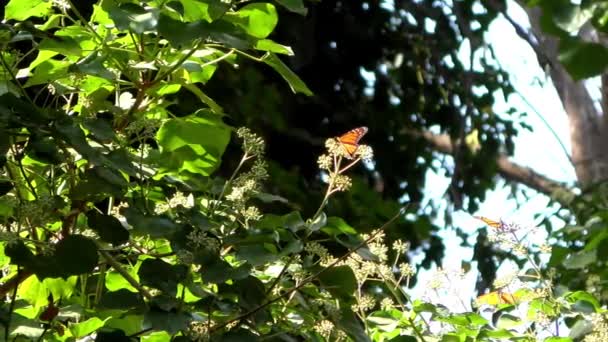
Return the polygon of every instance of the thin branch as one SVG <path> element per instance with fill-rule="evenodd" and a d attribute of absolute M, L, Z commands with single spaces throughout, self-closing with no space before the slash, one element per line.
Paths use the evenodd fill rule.
<path fill-rule="evenodd" d="M 567 205 L 571 199 L 575 196 L 574 192 L 563 184 L 538 173 L 530 168 L 522 166 L 513 162 L 505 155 L 500 155 L 496 160 L 498 168 L 498 173 L 506 179 L 510 181 L 521 183 L 533 189 L 550 197 L 563 205 Z M 445 135 L 437 135 L 427 131 L 421 131 L 407 130 L 406 133 L 426 140 L 436 151 L 443 153 L 452 155 L 454 150 L 449 136 Z"/>

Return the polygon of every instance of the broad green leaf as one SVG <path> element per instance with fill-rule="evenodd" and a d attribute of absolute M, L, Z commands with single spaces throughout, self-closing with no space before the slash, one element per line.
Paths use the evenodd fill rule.
<path fill-rule="evenodd" d="M 266 295 L 264 284 L 257 278 L 252 276 L 249 276 L 245 278 L 234 282 L 237 293 L 239 297 L 239 303 L 242 307 L 250 310 L 254 309 L 260 305 L 265 301 Z"/>
<path fill-rule="evenodd" d="M 591 322 L 581 318 L 579 318 L 570 329 L 568 336 L 569 337 L 575 340 L 577 340 L 584 336 L 588 334 L 592 331 L 594 326 Z"/>
<path fill-rule="evenodd" d="M 117 7 L 114 7 L 109 10 L 109 14 L 118 29 L 123 30 L 131 30 L 136 33 L 140 34 L 149 31 L 155 30 L 159 22 L 159 13 L 158 9 L 150 8 L 144 8 L 138 5 L 131 3 L 125 3 Z"/>
<path fill-rule="evenodd" d="M 132 340 L 131 338 L 126 335 L 124 331 L 118 330 L 114 330 L 116 331 L 104 331 L 98 332 L 96 337 L 95 342 L 131 342 Z"/>
<path fill-rule="evenodd" d="M 579 312 L 587 313 L 592 313 L 597 312 L 601 309 L 601 305 L 595 297 L 589 293 L 584 291 L 577 291 L 566 295 L 565 297 L 569 302 L 573 303 L 573 310 Z"/>
<path fill-rule="evenodd" d="M 158 143 L 161 149 L 161 156 L 162 160 L 161 171 L 187 171 L 194 174 L 210 175 L 219 165 L 220 159 L 230 139 L 230 129 L 215 115 L 207 111 L 199 111 L 200 115 L 193 115 L 183 118 L 177 118 L 169 120 L 162 125 L 157 134 Z"/>
<path fill-rule="evenodd" d="M 188 43 L 196 39 L 205 40 L 209 35 L 209 26 L 206 22 L 200 21 L 189 23 L 185 23 L 163 14 L 161 14 L 159 18 L 158 29 L 159 33 L 169 41 L 175 47 Z"/>
<path fill-rule="evenodd" d="M 135 293 L 128 290 L 124 288 L 117 291 L 109 291 L 104 293 L 101 298 L 99 302 L 98 306 L 102 308 L 113 309 L 119 309 L 123 310 L 130 309 L 140 309 L 145 307 L 145 303 L 139 293 Z"/>
<path fill-rule="evenodd" d="M 568 269 L 582 269 L 593 263 L 597 261 L 597 250 L 591 251 L 583 251 L 574 253 L 569 255 L 567 259 L 563 261 L 563 266 Z"/>
<path fill-rule="evenodd" d="M 51 13 L 50 12 L 52 7 L 52 2 L 47 0 L 10 0 L 6 5 L 4 11 L 5 11 L 4 20 L 11 20 L 22 21 L 31 17 L 44 17 Z"/>
<path fill-rule="evenodd" d="M 4 179 L 0 179 L 0 196 L 2 196 L 4 195 L 13 189 L 14 187 L 13 183 L 9 180 Z"/>
<path fill-rule="evenodd" d="M 523 324 L 522 320 L 518 317 L 513 315 L 507 314 L 501 314 L 497 322 L 496 327 L 500 329 L 510 329 L 519 326 Z"/>
<path fill-rule="evenodd" d="M 82 50 L 80 46 L 77 41 L 70 37 L 61 37 L 61 39 L 52 39 L 46 38 L 41 41 L 38 47 L 39 51 L 50 51 L 55 52 L 61 54 L 65 56 L 79 56 L 82 54 Z"/>
<path fill-rule="evenodd" d="M 100 119 L 87 119 L 83 122 L 83 126 L 90 131 L 90 134 L 98 140 L 105 142 L 110 142 L 115 140 L 116 136 L 114 130 L 111 125 L 111 123 L 106 120 Z"/>
<path fill-rule="evenodd" d="M 561 39 L 560 42 L 558 59 L 564 66 L 574 80 L 579 80 L 599 75 L 604 72 L 608 64 L 608 49 L 601 44 L 586 42 L 576 39 Z"/>
<path fill-rule="evenodd" d="M 155 308 L 145 313 L 144 318 L 144 325 L 149 326 L 155 330 L 166 331 L 170 334 L 174 334 L 185 329 L 192 320 L 191 314 L 182 311 L 176 312 L 167 312 Z"/>
<path fill-rule="evenodd" d="M 157 288 L 173 296 L 176 296 L 177 284 L 186 278 L 188 271 L 187 267 L 184 265 L 172 265 L 160 259 L 145 259 L 143 262 L 138 272 L 141 284 L 147 286 Z"/>
<path fill-rule="evenodd" d="M 171 340 L 171 335 L 164 331 L 157 331 L 145 336 L 141 336 L 141 342 L 170 342 Z"/>
<path fill-rule="evenodd" d="M 102 320 L 97 317 L 93 317 L 83 322 L 72 324 L 69 326 L 70 330 L 74 336 L 78 338 L 86 336 L 97 330 L 102 327 L 103 327 L 105 322 L 111 318 L 109 317 L 104 320 Z"/>
<path fill-rule="evenodd" d="M 349 266 L 344 265 L 330 268 L 319 275 L 319 279 L 322 286 L 334 296 L 338 298 L 350 298 L 356 289 L 357 287 L 357 281 L 353 271 Z"/>
<path fill-rule="evenodd" d="M 68 69 L 71 64 L 67 61 L 63 61 L 48 59 L 41 63 L 35 68 L 31 77 L 27 81 L 24 86 L 28 87 L 41 84 L 49 83 L 58 79 L 63 78 L 68 76 Z"/>
<path fill-rule="evenodd" d="M 294 56 L 293 50 L 288 46 L 282 45 L 268 39 L 258 40 L 255 44 L 255 49 L 263 51 L 272 52 L 280 54 L 284 54 L 290 56 Z"/>
<path fill-rule="evenodd" d="M 57 243 L 53 257 L 56 263 L 61 266 L 62 273 L 67 276 L 72 275 L 77 275 L 90 272 L 97 266 L 98 262 L 97 246 L 90 238 L 80 235 L 70 235 Z"/>
<path fill-rule="evenodd" d="M 230 3 L 221 1 L 209 0 L 205 1 L 197 0 L 179 0 L 179 1 L 183 7 L 183 15 L 185 22 L 191 22 L 201 20 L 206 20 L 207 22 L 211 22 L 221 17 L 230 7 Z"/>
<path fill-rule="evenodd" d="M 226 15 L 226 19 L 241 27 L 250 35 L 257 38 L 266 38 L 275 28 L 278 22 L 278 18 L 275 6 L 269 3 L 253 3 L 244 6 L 235 13 L 230 15 Z"/>
<path fill-rule="evenodd" d="M 567 337 L 548 337 L 543 340 L 543 342 L 573 342 L 573 340 L 571 338 Z"/>
<path fill-rule="evenodd" d="M 315 217 L 314 221 L 310 221 L 312 222 L 307 221 L 307 227 L 310 231 L 311 232 L 315 232 L 319 230 L 326 225 L 327 221 L 327 217 L 324 211 Z"/>
<path fill-rule="evenodd" d="M 66 279 L 60 278 L 47 278 L 42 281 L 44 285 L 50 292 L 55 300 L 62 298 L 69 298 L 73 295 L 78 278 L 77 276 L 71 276 Z"/>
<path fill-rule="evenodd" d="M 287 82 L 294 93 L 302 93 L 309 96 L 313 95 L 312 91 L 308 88 L 304 82 L 292 71 L 273 53 L 268 53 L 261 59 L 270 66 L 282 76 Z"/>
<path fill-rule="evenodd" d="M 344 306 L 340 311 L 339 319 L 335 323 L 338 328 L 344 332 L 353 339 L 353 341 L 363 342 L 372 341 L 366 333 L 360 321 L 350 308 L 349 306 Z"/>
<path fill-rule="evenodd" d="M 129 237 L 129 232 L 125 229 L 121 223 L 116 217 L 99 213 L 95 210 L 90 210 L 86 215 L 88 219 L 88 223 L 91 228 L 96 231 L 100 238 L 102 240 L 117 246 L 128 241 Z"/>
<path fill-rule="evenodd" d="M 304 16 L 307 15 L 307 9 L 304 5 L 303 0 L 276 0 L 279 4 L 286 8 L 290 11 Z"/>
<path fill-rule="evenodd" d="M 124 213 L 128 223 L 133 227 L 134 232 L 143 235 L 148 235 L 153 238 L 168 237 L 172 236 L 179 228 L 179 225 L 167 217 L 161 216 L 144 215 L 134 208 L 127 208 Z"/>
<path fill-rule="evenodd" d="M 240 259 L 245 260 L 253 266 L 255 267 L 263 265 L 272 261 L 276 260 L 279 256 L 267 249 L 264 245 L 258 244 L 254 245 L 239 246 L 237 250 L 237 255 Z"/>

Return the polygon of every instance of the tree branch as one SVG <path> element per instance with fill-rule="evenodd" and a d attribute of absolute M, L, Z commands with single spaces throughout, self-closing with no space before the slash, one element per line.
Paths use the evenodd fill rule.
<path fill-rule="evenodd" d="M 548 196 L 562 205 L 567 205 L 576 194 L 563 184 L 553 180 L 537 172 L 530 168 L 522 166 L 510 161 L 508 157 L 504 155 L 500 155 L 496 161 L 498 168 L 498 173 L 507 180 L 521 183 L 535 190 Z M 427 131 L 418 131 L 408 130 L 407 133 L 413 136 L 424 139 L 428 143 L 437 151 L 446 154 L 454 155 L 454 148 L 448 135 L 437 135 Z"/>

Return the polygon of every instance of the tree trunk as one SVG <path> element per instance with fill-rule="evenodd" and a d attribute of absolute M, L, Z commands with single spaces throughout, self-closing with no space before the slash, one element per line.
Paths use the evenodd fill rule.
<path fill-rule="evenodd" d="M 558 48 L 559 40 L 544 33 L 540 27 L 541 9 L 522 6 L 527 13 L 530 21 L 532 32 L 537 42 L 528 41 L 534 44 L 533 48 L 542 67 L 549 66 L 549 74 L 551 78 L 568 116 L 572 149 L 572 158 L 579 185 L 584 189 L 597 182 L 608 179 L 608 133 L 607 123 L 608 119 L 597 110 L 589 93 L 582 81 L 575 82 L 558 60 Z M 602 77 L 602 93 L 604 97 L 608 96 L 605 91 L 606 77 Z"/>

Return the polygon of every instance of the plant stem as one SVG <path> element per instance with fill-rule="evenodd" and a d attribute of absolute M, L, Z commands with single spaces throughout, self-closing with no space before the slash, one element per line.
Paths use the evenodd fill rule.
<path fill-rule="evenodd" d="M 149 300 L 152 299 L 152 295 L 141 285 L 123 268 L 121 264 L 116 261 L 107 251 L 101 250 L 98 243 L 98 251 L 107 262 L 132 286 L 138 290 L 145 298 Z"/>

